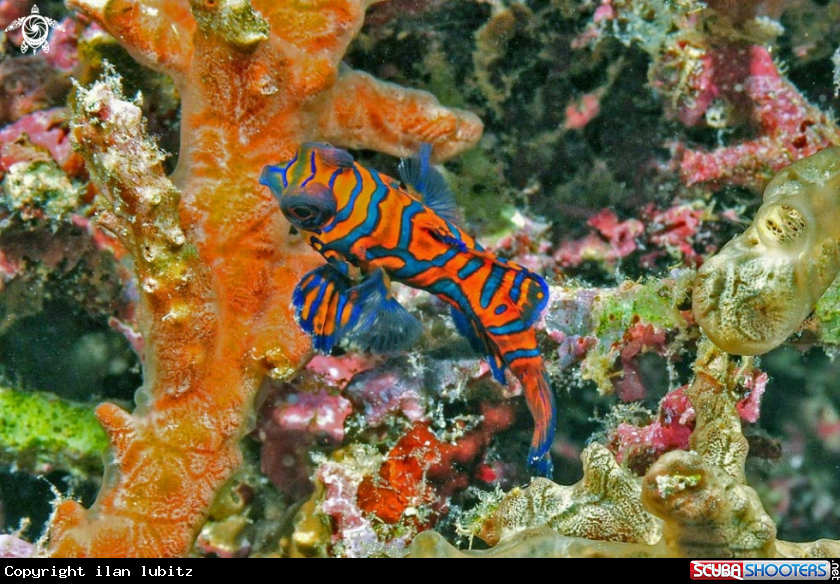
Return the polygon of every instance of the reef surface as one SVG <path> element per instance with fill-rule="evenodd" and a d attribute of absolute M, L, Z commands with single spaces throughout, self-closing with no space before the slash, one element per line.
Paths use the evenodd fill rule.
<path fill-rule="evenodd" d="M 240 0 L 84 0 L 37 2 L 44 39 L 28 28 L 36 2 L 0 0 L 0 523 L 3 554 L 77 556 L 330 557 L 462 556 L 827 557 L 840 555 L 840 369 L 840 304 L 837 170 L 840 3 L 820 1 L 624 0 L 320 0 L 315 2 Z M 316 355 L 295 321 L 290 295 L 301 275 L 323 262 L 289 227 L 273 197 L 258 181 L 262 167 L 287 161 L 305 141 L 332 142 L 368 166 L 397 177 L 397 162 L 427 143 L 457 199 L 463 227 L 490 251 L 544 276 L 551 296 L 536 329 L 559 409 L 552 479 L 531 479 L 525 464 L 533 423 L 517 382 L 502 386 L 456 330 L 444 302 L 410 288 L 395 287 L 395 296 L 423 323 L 423 336 L 411 351 L 374 356 L 347 342 L 328 355 Z"/>

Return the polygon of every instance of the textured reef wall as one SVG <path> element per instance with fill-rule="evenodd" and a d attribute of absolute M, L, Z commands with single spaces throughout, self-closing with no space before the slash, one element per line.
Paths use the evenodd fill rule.
<path fill-rule="evenodd" d="M 34 2 L 0 0 L 0 405 L 0 512 L 5 554 L 72 556 L 618 556 L 811 557 L 840 555 L 840 421 L 835 354 L 840 341 L 837 212 L 838 131 L 832 54 L 840 42 L 840 7 L 834 2 L 603 0 L 456 1 L 452 0 L 190 1 L 129 0 L 40 2 L 50 45 L 34 51 L 23 28 Z M 324 141 L 352 150 L 358 161 L 396 177 L 396 160 L 428 142 L 458 200 L 464 227 L 490 251 L 545 276 L 552 296 L 536 328 L 559 408 L 552 480 L 530 478 L 525 463 L 533 423 L 515 380 L 503 387 L 457 332 L 442 301 L 402 286 L 393 293 L 423 324 L 424 336 L 408 353 L 370 355 L 349 344 L 317 357 L 294 319 L 290 295 L 300 276 L 323 261 L 290 229 L 269 191 L 257 183 L 263 166 L 287 161 L 304 141 Z"/>

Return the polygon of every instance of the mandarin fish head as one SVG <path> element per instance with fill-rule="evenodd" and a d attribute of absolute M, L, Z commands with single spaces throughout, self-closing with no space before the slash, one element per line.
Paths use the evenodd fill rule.
<path fill-rule="evenodd" d="M 325 143 L 309 142 L 301 145 L 293 158 L 284 164 L 265 166 L 258 182 L 268 187 L 280 204 L 281 211 L 290 223 L 297 229 L 308 231 L 320 230 L 336 215 L 338 202 L 332 187 L 335 180 L 339 175 L 353 167 L 354 159 L 349 153 Z"/>
<path fill-rule="evenodd" d="M 267 186 L 279 203 L 281 211 L 286 218 L 295 228 L 308 231 L 320 229 L 336 215 L 337 202 L 331 188 L 316 182 L 306 182 L 302 187 L 298 181 L 292 180 L 294 176 L 290 171 L 298 157 L 285 165 L 268 165 L 263 168 L 259 180 L 260 184 Z"/>

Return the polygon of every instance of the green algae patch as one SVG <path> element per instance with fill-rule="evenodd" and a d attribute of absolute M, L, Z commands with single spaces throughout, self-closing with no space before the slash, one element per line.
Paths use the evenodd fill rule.
<path fill-rule="evenodd" d="M 685 328 L 686 322 L 678 307 L 682 302 L 686 294 L 686 281 L 681 278 L 677 280 L 668 279 L 657 281 L 653 280 L 643 284 L 625 282 L 613 293 L 602 294 L 601 299 L 593 311 L 593 320 L 595 324 L 595 334 L 600 338 L 608 337 L 613 340 L 623 335 L 627 329 L 637 323 L 648 324 L 664 329 Z"/>
<path fill-rule="evenodd" d="M 819 325 L 819 336 L 820 340 L 823 344 L 836 346 L 840 345 L 840 279 L 837 279 L 820 299 L 815 309 L 815 318 Z"/>
<path fill-rule="evenodd" d="M 684 341 L 688 323 L 680 308 L 686 301 L 689 284 L 694 272 L 690 270 L 685 270 L 672 279 L 654 280 L 644 283 L 624 282 L 617 289 L 601 291 L 593 304 L 591 316 L 596 343 L 589 351 L 581 366 L 581 378 L 595 382 L 601 394 L 611 394 L 613 390 L 613 381 L 622 375 L 619 360 L 623 350 L 630 343 L 635 341 L 641 344 L 641 352 L 655 350 L 663 354 L 677 354 L 679 345 Z M 678 331 L 670 335 L 668 331 Z"/>
<path fill-rule="evenodd" d="M 102 454 L 108 444 L 106 435 L 95 416 L 92 407 L 65 401 L 51 394 L 26 392 L 0 387 L 0 462 L 13 465 L 19 470 L 39 474 L 61 469 L 77 476 L 83 476 L 102 470 Z"/>

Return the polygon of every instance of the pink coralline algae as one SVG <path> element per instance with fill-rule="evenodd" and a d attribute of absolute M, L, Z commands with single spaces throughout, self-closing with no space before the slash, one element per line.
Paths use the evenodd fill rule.
<path fill-rule="evenodd" d="M 0 0 L 0 41 L 7 39 L 12 46 L 16 47 L 20 47 L 22 40 L 22 26 L 8 32 L 4 32 L 6 28 L 19 18 L 27 16 L 30 12 L 32 4 L 32 0 Z"/>
<path fill-rule="evenodd" d="M 607 239 L 614 254 L 618 258 L 627 256 L 637 248 L 636 238 L 642 234 L 644 227 L 640 221 L 633 219 L 619 221 L 615 213 L 607 208 L 589 219 L 588 224 L 594 228 Z"/>
<path fill-rule="evenodd" d="M 262 471 L 280 491 L 298 498 L 310 493 L 312 488 L 309 478 L 311 471 L 309 455 L 313 447 L 334 448 L 341 444 L 344 438 L 344 421 L 352 411 L 349 400 L 322 390 L 315 393 L 297 392 L 280 396 L 264 406 L 258 436 L 262 443 L 260 459 Z"/>
<path fill-rule="evenodd" d="M 600 113 L 600 97 L 594 93 L 587 93 L 580 97 L 580 99 L 569 105 L 565 110 L 566 118 L 564 124 L 564 128 L 578 130 L 583 128 L 590 122 Z"/>
<path fill-rule="evenodd" d="M 766 372 L 756 370 L 752 370 L 743 381 L 744 388 L 748 391 L 747 396 L 736 404 L 737 411 L 741 419 L 749 423 L 753 423 L 757 422 L 760 414 L 760 407 L 761 399 L 766 389 L 769 378 Z"/>
<path fill-rule="evenodd" d="M 563 267 L 573 267 L 579 265 L 585 261 L 599 261 L 612 266 L 619 260 L 627 256 L 636 250 L 638 246 L 636 239 L 644 233 L 644 224 L 636 219 L 619 220 L 615 212 L 609 209 L 604 209 L 593 216 L 587 221 L 588 225 L 596 230 L 598 234 L 590 234 L 579 240 L 564 241 L 554 255 L 557 262 Z"/>
<path fill-rule="evenodd" d="M 58 27 L 50 29 L 49 38 L 50 51 L 29 55 L 20 55 L 0 61 L 0 123 L 13 122 L 28 114 L 47 108 L 64 104 L 68 92 L 71 86 L 70 75 L 79 64 L 78 51 L 78 39 L 83 30 L 83 26 L 79 21 L 69 18 L 64 18 Z M 3 22 L 9 17 L 2 12 L 6 5 L 4 2 L 0 7 L 0 30 L 8 26 Z M 20 33 L 19 28 L 9 34 Z"/>
<path fill-rule="evenodd" d="M 350 353 L 340 356 L 316 355 L 306 364 L 306 369 L 321 377 L 326 384 L 342 389 L 358 374 L 376 367 L 380 360 L 374 356 L 360 353 Z"/>
<path fill-rule="evenodd" d="M 695 413 L 683 386 L 668 393 L 660 403 L 656 420 L 649 424 L 641 427 L 625 422 L 620 423 L 614 430 L 609 443 L 610 448 L 615 452 L 617 462 L 626 464 L 641 474 L 663 453 L 678 448 L 686 449 L 694 427 Z"/>
<path fill-rule="evenodd" d="M 619 360 L 622 367 L 623 375 L 618 379 L 613 381 L 618 395 L 622 402 L 638 401 L 645 397 L 646 391 L 641 378 L 635 358 L 645 352 L 654 351 L 664 356 L 667 352 L 665 331 L 659 330 L 652 325 L 645 325 L 641 323 L 637 323 L 624 334 L 623 345 L 619 354 Z"/>
<path fill-rule="evenodd" d="M 52 108 L 27 114 L 15 122 L 0 129 L 0 178 L 14 164 L 18 162 L 44 161 L 49 160 L 54 161 L 67 175 L 78 176 L 83 173 L 84 165 L 82 158 L 73 151 L 69 136 L 69 117 L 66 108 Z"/>
<path fill-rule="evenodd" d="M 0 558 L 8 559 L 17 558 L 28 558 L 37 557 L 39 550 L 36 546 L 16 536 L 7 534 L 0 534 Z"/>
<path fill-rule="evenodd" d="M 644 474 L 649 466 L 666 452 L 677 449 L 689 450 L 689 440 L 694 429 L 696 414 L 686 393 L 686 386 L 682 386 L 667 393 L 660 403 L 656 418 L 649 424 L 640 426 L 627 422 L 621 422 L 609 433 L 608 446 L 615 454 L 617 462 L 626 464 L 638 474 Z M 735 404 L 738 415 L 743 422 L 752 423 L 758 421 L 761 399 L 769 377 L 765 372 L 753 369 L 742 378 L 741 383 L 746 395 Z"/>
<path fill-rule="evenodd" d="M 567 268 L 575 268 L 588 261 L 598 262 L 612 269 L 617 263 L 635 252 L 645 252 L 637 259 L 642 267 L 651 267 L 661 258 L 676 260 L 687 265 L 696 265 L 702 257 L 694 247 L 707 210 L 701 206 L 681 204 L 666 208 L 660 208 L 650 203 L 640 210 L 639 218 L 619 219 L 615 212 L 609 209 L 602 210 L 588 220 L 588 225 L 597 232 L 590 233 L 579 239 L 564 239 L 554 254 L 557 264 Z"/>
<path fill-rule="evenodd" d="M 686 2 L 666 10 L 642 0 L 617 3 L 603 0 L 586 31 L 576 42 L 581 47 L 604 36 L 614 35 L 627 44 L 639 44 L 652 58 L 649 74 L 650 84 L 661 96 L 666 115 L 689 127 L 700 126 L 722 129 L 751 128 L 754 136 L 709 151 L 691 147 L 686 140 L 676 144 L 674 164 L 683 182 L 688 186 L 705 183 L 710 186 L 735 185 L 760 190 L 777 171 L 791 162 L 810 155 L 839 142 L 840 134 L 833 120 L 809 101 L 779 70 L 768 47 L 746 40 L 755 38 L 755 34 L 735 32 L 750 20 L 756 30 L 764 27 L 764 38 L 772 38 L 773 25 L 754 17 L 769 14 L 781 14 L 784 8 L 793 8 L 791 2 L 769 8 L 762 3 L 735 3 L 723 0 L 709 4 Z"/>
<path fill-rule="evenodd" d="M 50 51 L 44 55 L 45 60 L 58 71 L 72 72 L 79 64 L 78 47 L 79 38 L 82 34 L 85 27 L 79 20 L 68 17 L 62 20 L 56 28 L 52 29 L 49 37 Z"/>
<path fill-rule="evenodd" d="M 345 425 L 349 416 L 359 412 L 365 428 L 378 428 L 399 416 L 413 423 L 426 417 L 426 409 L 421 377 L 407 374 L 405 364 L 381 363 L 383 359 L 358 353 L 349 353 L 341 356 L 315 356 L 308 363 L 304 372 L 292 383 L 272 387 L 262 408 L 257 436 L 262 443 L 260 459 L 263 472 L 282 492 L 299 497 L 311 492 L 312 485 L 309 479 L 312 469 L 309 453 L 314 449 L 333 450 L 342 444 L 345 438 Z"/>
<path fill-rule="evenodd" d="M 748 117 L 758 136 L 734 145 L 706 151 L 687 148 L 679 157 L 679 173 L 687 185 L 715 182 L 761 189 L 773 174 L 791 162 L 813 154 L 840 141 L 840 133 L 831 118 L 810 103 L 789 80 L 782 76 L 767 49 L 758 45 L 747 46 L 727 46 L 714 49 L 702 60 L 703 72 L 695 86 L 693 107 L 679 111 L 678 117 L 689 125 L 696 122 L 716 97 L 720 97 Z"/>
<path fill-rule="evenodd" d="M 684 260 L 688 265 L 698 265 L 703 257 L 696 250 L 694 245 L 706 211 L 704 208 L 686 204 L 663 209 L 655 208 L 652 204 L 643 210 L 642 216 L 648 223 L 647 229 L 650 242 L 658 248 L 644 255 L 640 262 L 644 266 L 653 266 L 655 259 L 664 255 Z"/>
<path fill-rule="evenodd" d="M 0 123 L 7 123 L 15 121 L 23 116 L 45 108 L 62 104 L 70 87 L 70 81 L 65 72 L 55 69 L 42 57 L 38 55 L 6 59 L 0 63 Z"/>
<path fill-rule="evenodd" d="M 709 215 L 709 210 L 702 204 L 679 204 L 663 208 L 651 203 L 640 209 L 638 217 L 621 220 L 613 210 L 605 209 L 592 216 L 587 223 L 596 233 L 589 233 L 578 239 L 564 239 L 553 254 L 554 259 L 559 266 L 566 268 L 576 268 L 587 262 L 596 262 L 611 270 L 621 261 L 639 251 L 638 264 L 644 268 L 656 267 L 658 260 L 675 261 L 688 266 L 697 266 L 703 257 L 697 248 L 704 219 Z"/>
<path fill-rule="evenodd" d="M 367 427 L 377 428 L 383 425 L 395 414 L 400 414 L 413 423 L 420 420 L 426 416 L 426 407 L 421 377 L 406 374 L 405 368 L 396 367 L 383 367 L 383 368 L 360 374 L 347 387 L 346 396 L 363 415 Z"/>

